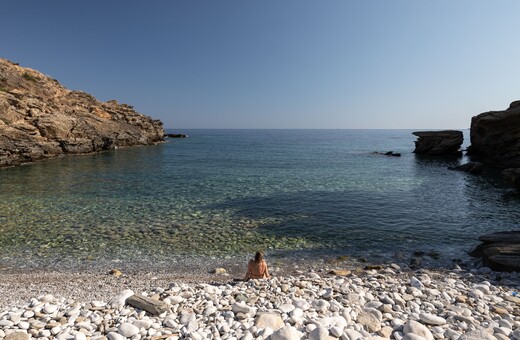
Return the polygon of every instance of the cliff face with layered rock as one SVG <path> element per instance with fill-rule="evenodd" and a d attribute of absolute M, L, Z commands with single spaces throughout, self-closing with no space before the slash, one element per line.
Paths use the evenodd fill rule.
<path fill-rule="evenodd" d="M 162 122 L 136 112 L 131 106 L 114 101 L 101 102 L 87 93 L 64 88 L 58 81 L 29 68 L 24 68 L 4 59 L 0 59 L 0 167 L 11 166 L 66 154 L 88 153 L 113 149 L 119 146 L 146 145 L 162 141 L 164 134 Z"/>
<path fill-rule="evenodd" d="M 520 101 L 516 101 L 511 103 L 508 109 L 503 111 L 493 111 L 480 114 L 472 118 L 470 135 L 471 141 L 471 145 L 468 152 L 471 156 L 476 158 L 489 165 L 501 168 L 520 168 Z"/>

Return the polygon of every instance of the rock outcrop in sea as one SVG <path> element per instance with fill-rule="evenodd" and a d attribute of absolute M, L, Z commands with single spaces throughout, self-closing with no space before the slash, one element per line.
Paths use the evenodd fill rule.
<path fill-rule="evenodd" d="M 450 170 L 465 172 L 476 175 L 481 174 L 483 170 L 482 168 L 482 164 L 479 162 L 471 162 L 453 167 L 448 167 L 449 171 Z"/>
<path fill-rule="evenodd" d="M 463 135 L 461 131 L 451 130 L 445 130 L 443 131 L 421 131 L 413 132 L 413 135 L 419 137 L 415 144 L 415 148 L 414 153 L 430 156 L 441 156 L 458 157 L 462 156 L 461 146 L 463 142 Z"/>
<path fill-rule="evenodd" d="M 473 158 L 477 159 L 487 165 L 499 168 L 505 169 L 502 174 L 506 182 L 512 186 L 520 189 L 520 101 L 515 101 L 510 104 L 508 109 L 501 111 L 491 111 L 480 114 L 472 118 L 470 135 L 471 143 L 467 153 Z"/>
<path fill-rule="evenodd" d="M 32 69 L 22 67 L 5 59 L 0 59 L 0 167 L 12 166 L 65 154 L 73 154 L 88 153 L 113 149 L 120 146 L 145 145 L 157 143 L 163 140 L 164 132 L 161 122 L 139 113 L 134 110 L 132 106 L 120 104 L 115 100 L 101 102 L 88 93 L 66 89 L 58 81 Z"/>

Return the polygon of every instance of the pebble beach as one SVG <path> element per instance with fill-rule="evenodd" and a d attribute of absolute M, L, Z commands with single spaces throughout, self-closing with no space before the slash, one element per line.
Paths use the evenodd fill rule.
<path fill-rule="evenodd" d="M 441 339 L 520 339 L 520 282 L 518 273 L 497 273 L 486 268 L 472 269 L 412 269 L 394 264 L 358 267 L 323 264 L 306 267 L 272 267 L 272 279 L 243 282 L 237 279 L 244 274 L 237 268 L 227 268 L 196 274 L 149 273 L 112 275 L 105 273 L 5 273 L 0 278 L 0 339 L 89 339 L 93 340 L 144 339 L 394 339 L 402 340 Z M 133 295 L 151 299 L 166 309 L 156 315 L 126 303 Z"/>

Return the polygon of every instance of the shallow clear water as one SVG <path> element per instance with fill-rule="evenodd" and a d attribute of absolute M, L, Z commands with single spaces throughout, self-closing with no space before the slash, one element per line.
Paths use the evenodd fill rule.
<path fill-rule="evenodd" d="M 190 138 L 169 140 L 162 145 L 129 148 L 93 155 L 64 157 L 19 167 L 0 170 L 0 263 L 39 266 L 60 263 L 85 263 L 94 267 L 98 261 L 117 258 L 132 261 L 155 260 L 179 255 L 223 256 L 263 249 L 270 253 L 301 255 L 324 254 L 361 256 L 374 260 L 397 258 L 418 251 L 441 253 L 440 260 L 458 257 L 477 243 L 476 239 L 481 233 L 513 229 L 520 220 L 520 197 L 503 186 L 498 176 L 492 172 L 480 177 L 446 170 L 460 161 L 428 160 L 412 154 L 415 139 L 410 130 L 194 130 L 177 132 L 188 133 Z M 390 151 L 403 153 L 401 157 L 373 155 L 373 151 Z"/>

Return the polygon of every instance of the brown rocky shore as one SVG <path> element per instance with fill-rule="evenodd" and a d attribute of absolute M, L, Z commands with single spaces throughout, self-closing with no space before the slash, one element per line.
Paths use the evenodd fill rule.
<path fill-rule="evenodd" d="M 70 90 L 62 86 L 58 81 L 35 70 L 23 67 L 4 59 L 0 59 L 0 167 L 12 166 L 67 154 L 81 154 L 113 149 L 126 146 L 154 144 L 163 140 L 164 132 L 161 122 L 135 111 L 132 106 L 120 104 L 115 100 L 101 102 L 88 93 Z"/>

